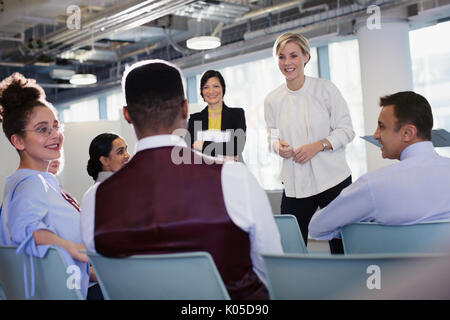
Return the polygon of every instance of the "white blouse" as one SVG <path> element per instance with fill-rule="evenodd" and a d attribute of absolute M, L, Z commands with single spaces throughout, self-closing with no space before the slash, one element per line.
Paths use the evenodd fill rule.
<path fill-rule="evenodd" d="M 325 138 L 331 143 L 332 149 L 318 153 L 309 161 L 304 164 L 294 163 L 293 158 L 284 159 L 280 178 L 284 185 L 286 197 L 304 198 L 318 194 L 338 184 L 352 174 L 345 158 L 345 146 L 352 141 L 355 135 L 346 101 L 335 85 L 329 80 L 305 77 L 304 85 L 298 91 L 290 91 L 284 83 L 268 94 L 264 102 L 265 116 L 269 137 L 269 145 L 280 139 L 285 141 L 295 149 L 303 145 L 309 144 Z"/>

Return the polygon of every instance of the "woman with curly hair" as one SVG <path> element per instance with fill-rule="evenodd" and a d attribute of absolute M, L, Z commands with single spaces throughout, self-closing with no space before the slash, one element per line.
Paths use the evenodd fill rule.
<path fill-rule="evenodd" d="M 79 251 L 84 248 L 81 241 L 80 226 L 80 209 L 78 203 L 69 195 L 62 191 L 55 176 L 47 171 L 51 160 L 60 158 L 64 140 L 62 126 L 57 118 L 55 108 L 46 99 L 43 89 L 32 79 L 28 79 L 17 72 L 0 82 L 0 117 L 6 137 L 18 152 L 20 160 L 17 170 L 6 179 L 2 208 L 0 215 L 0 245 L 18 246 L 18 253 L 22 252 L 32 256 L 43 257 L 51 244 L 64 249 L 68 254 L 68 258 L 73 260 L 72 264 L 77 265 L 80 269 L 81 278 L 80 283 L 80 289 L 86 297 L 89 278 L 88 256 Z"/>

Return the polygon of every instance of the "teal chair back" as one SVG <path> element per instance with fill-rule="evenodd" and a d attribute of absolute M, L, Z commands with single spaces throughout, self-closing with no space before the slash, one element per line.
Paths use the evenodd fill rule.
<path fill-rule="evenodd" d="M 405 299 L 416 298 L 420 299 L 449 297 L 449 279 L 441 288 L 437 288 L 436 283 L 448 278 L 447 271 L 450 266 L 450 256 L 420 255 L 315 255 L 287 254 L 283 255 L 263 254 L 270 298 L 278 300 L 307 300 L 346 299 Z M 440 272 L 432 272 L 440 268 Z M 411 285 L 411 291 L 407 286 Z"/>
<path fill-rule="evenodd" d="M 362 253 L 450 253 L 450 220 L 445 220 L 437 222 L 424 222 L 412 225 L 385 225 L 374 223 L 357 223 L 345 226 L 341 230 L 342 239 L 345 254 Z"/>
<path fill-rule="evenodd" d="M 275 221 L 278 227 L 280 233 L 281 241 L 284 253 L 308 253 L 307 248 L 304 242 L 296 217 L 293 215 L 284 214 L 282 215 L 274 215 Z"/>
<path fill-rule="evenodd" d="M 82 300 L 83 298 L 81 291 L 77 289 L 69 289 L 67 283 L 72 273 L 66 273 L 68 266 L 59 248 L 51 247 L 43 258 L 33 258 L 35 285 L 35 295 L 29 298 L 35 300 Z M 22 254 L 18 255 L 16 253 L 17 248 L 10 246 L 0 246 L 0 296 L 4 299 L 17 300 L 26 299 L 24 284 L 24 258 L 26 263 L 27 273 L 31 274 L 30 258 Z M 31 292 L 31 280 L 28 280 L 28 287 Z"/>
<path fill-rule="evenodd" d="M 206 252 L 190 252 L 184 253 L 149 255 L 138 255 L 125 258 L 109 258 L 96 254 L 88 253 L 89 259 L 93 267 L 105 299 L 119 300 L 206 300 L 229 300 L 230 298 L 220 275 L 210 254 Z"/>

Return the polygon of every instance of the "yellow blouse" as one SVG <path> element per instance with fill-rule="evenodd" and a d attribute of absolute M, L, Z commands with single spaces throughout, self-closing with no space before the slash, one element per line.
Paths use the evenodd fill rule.
<path fill-rule="evenodd" d="M 211 130 L 216 130 L 220 131 L 221 129 L 221 120 L 222 106 L 220 109 L 212 110 L 208 108 L 208 115 L 209 113 L 208 122 L 208 129 Z M 211 114 L 217 114 L 220 113 L 220 116 L 215 118 L 210 118 Z"/>

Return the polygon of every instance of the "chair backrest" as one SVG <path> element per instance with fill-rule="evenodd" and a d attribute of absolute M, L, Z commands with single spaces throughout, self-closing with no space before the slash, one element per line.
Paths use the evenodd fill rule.
<path fill-rule="evenodd" d="M 450 265 L 450 256 L 422 255 L 319 255 L 287 254 L 283 255 L 263 254 L 270 298 L 280 300 L 342 299 L 420 299 L 449 298 L 450 290 L 450 281 L 447 276 Z M 439 288 L 439 281 L 446 282 Z"/>
<path fill-rule="evenodd" d="M 296 217 L 293 215 L 284 214 L 282 215 L 274 215 L 275 221 L 278 227 L 280 233 L 281 241 L 284 253 L 307 253 L 307 249 L 303 239 L 301 233 Z"/>
<path fill-rule="evenodd" d="M 125 258 L 109 258 L 96 254 L 88 253 L 89 259 L 94 269 L 105 299 L 136 300 L 146 299 L 161 300 L 229 300 L 230 298 L 222 279 L 210 254 L 206 252 L 191 252 L 184 253 L 149 255 L 138 255 Z"/>
<path fill-rule="evenodd" d="M 83 298 L 81 291 L 77 289 L 69 289 L 67 283 L 72 273 L 67 271 L 68 266 L 59 248 L 50 247 L 44 258 L 33 258 L 35 285 L 35 295 L 29 298 L 35 300 L 82 300 Z M 18 255 L 16 253 L 17 248 L 10 246 L 0 246 L 0 295 L 3 290 L 4 299 L 19 300 L 26 299 L 24 285 L 24 259 L 26 264 L 27 273 L 31 274 L 30 258 L 22 254 Z M 31 292 L 31 280 L 29 276 L 28 287 Z"/>
<path fill-rule="evenodd" d="M 385 225 L 374 223 L 357 223 L 345 226 L 341 230 L 342 239 L 345 254 L 360 253 L 450 253 L 450 220 L 445 220 L 437 222 L 424 222 L 412 225 Z"/>

